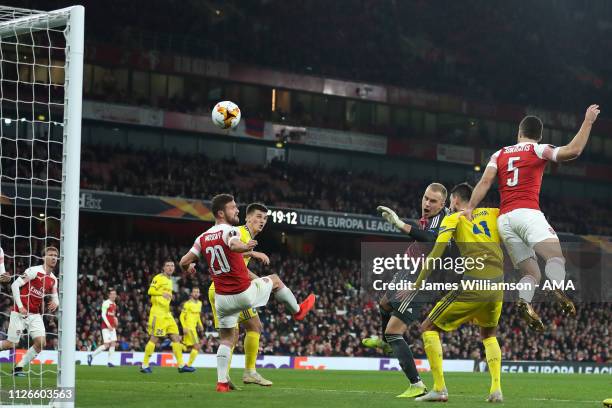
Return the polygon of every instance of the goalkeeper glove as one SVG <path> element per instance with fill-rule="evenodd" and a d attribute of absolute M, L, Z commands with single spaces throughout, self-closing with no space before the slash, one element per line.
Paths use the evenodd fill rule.
<path fill-rule="evenodd" d="M 377 210 L 381 212 L 382 217 L 388 222 L 396 227 L 401 230 L 406 225 L 393 210 L 387 207 L 383 206 L 379 206 L 378 205 Z"/>

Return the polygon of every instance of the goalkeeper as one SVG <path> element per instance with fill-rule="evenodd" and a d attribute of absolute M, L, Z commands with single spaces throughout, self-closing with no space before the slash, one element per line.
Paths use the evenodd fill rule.
<path fill-rule="evenodd" d="M 370 348 L 380 348 L 387 354 L 392 353 L 399 360 L 401 368 L 410 382 L 409 389 L 396 397 L 403 398 L 410 398 L 424 395 L 427 390 L 417 371 L 413 356 L 408 344 L 404 338 L 404 334 L 411 323 L 420 319 L 420 311 L 416 303 L 409 304 L 412 299 L 403 303 L 395 298 L 395 293 L 384 294 L 379 303 L 379 310 L 381 317 L 381 331 L 385 340 L 378 336 L 374 336 L 361 340 L 364 346 Z M 421 217 L 418 225 L 415 223 L 402 221 L 396 213 L 388 207 L 380 206 L 376 208 L 387 221 L 418 242 L 435 242 L 438 235 L 439 228 L 448 211 L 445 207 L 447 196 L 447 189 L 441 183 L 432 183 L 426 189 L 422 197 L 421 210 Z M 399 273 L 394 277 L 394 281 L 404 278 L 404 273 Z"/>

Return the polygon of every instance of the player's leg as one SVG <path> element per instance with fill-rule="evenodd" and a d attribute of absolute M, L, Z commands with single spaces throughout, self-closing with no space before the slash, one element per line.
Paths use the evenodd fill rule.
<path fill-rule="evenodd" d="M 229 358 L 228 367 L 228 381 L 230 384 L 230 388 L 234 387 L 233 383 L 232 383 L 230 378 L 229 373 L 231 369 L 231 363 L 233 358 L 233 354 L 236 347 L 239 341 L 240 332 L 239 331 L 239 326 L 237 323 L 233 330 L 233 333 L 231 349 Z"/>
<path fill-rule="evenodd" d="M 25 353 L 20 361 L 16 366 L 14 372 L 14 376 L 25 376 L 25 373 L 23 373 L 23 369 L 43 350 L 46 343 L 46 335 L 40 336 L 40 331 L 31 331 L 29 330 L 33 341 L 31 346 Z"/>
<path fill-rule="evenodd" d="M 94 352 L 88 355 L 88 365 L 92 366 L 91 365 L 94 358 L 99 354 L 109 349 L 110 347 L 110 343 L 106 342 L 104 343 L 94 350 Z"/>
<path fill-rule="evenodd" d="M 273 383 L 262 376 L 256 371 L 256 361 L 259 348 L 259 342 L 262 329 L 262 324 L 257 313 L 253 308 L 242 312 L 240 317 L 250 317 L 240 323 L 245 330 L 244 348 L 245 352 L 245 369 L 243 375 L 243 383 L 248 384 L 257 384 L 263 386 L 271 386 Z"/>
<path fill-rule="evenodd" d="M 182 340 L 183 352 L 189 352 L 189 359 L 186 365 L 192 368 L 194 363 L 200 349 L 199 344 L 199 339 L 194 329 L 184 329 L 184 334 Z"/>
<path fill-rule="evenodd" d="M 24 325 L 33 341 L 32 346 L 28 349 L 20 362 L 15 366 L 15 375 L 17 376 L 24 375 L 23 368 L 29 364 L 44 348 L 46 343 L 46 332 L 41 314 L 36 314 L 34 315 L 30 315 L 23 319 Z"/>
<path fill-rule="evenodd" d="M 535 251 L 526 244 L 521 235 L 517 233 L 517 229 L 522 230 L 526 229 L 520 213 L 516 211 L 501 215 L 498 219 L 498 231 L 511 260 L 515 268 L 519 269 L 521 276 L 519 283 L 520 287 L 519 292 L 519 298 L 517 304 L 519 312 L 530 327 L 538 331 L 542 331 L 544 327 L 539 316 L 532 307 L 531 302 L 535 293 L 536 285 L 541 281 L 541 273 L 535 257 Z"/>
<path fill-rule="evenodd" d="M 94 358 L 99 354 L 109 349 L 110 345 L 110 330 L 106 329 L 102 329 L 101 332 L 102 332 L 102 336 L 103 344 L 101 345 L 92 353 L 87 356 L 87 362 L 89 366 L 91 366 Z"/>
<path fill-rule="evenodd" d="M 483 302 L 473 320 L 480 328 L 481 337 L 485 350 L 485 355 L 491 378 L 491 383 L 489 395 L 487 399 L 488 402 L 502 402 L 503 398 L 501 390 L 501 365 L 502 355 L 500 347 L 496 337 L 497 328 L 503 304 L 503 292 L 499 292 L 499 301 L 493 302 Z"/>
<path fill-rule="evenodd" d="M 160 341 L 159 337 L 152 334 L 159 330 L 156 326 L 157 326 L 157 320 L 155 317 L 152 322 L 149 326 L 150 330 L 149 331 L 150 337 L 145 347 L 145 351 L 141 368 L 140 372 L 148 374 L 153 373 L 149 365 L 150 358 L 155 351 L 156 346 Z"/>
<path fill-rule="evenodd" d="M 114 337 L 111 337 L 111 339 L 115 339 L 109 343 L 108 352 L 107 366 L 112 368 L 114 365 L 112 362 L 112 357 L 115 350 L 116 349 L 116 330 L 112 332 L 114 333 Z"/>
<path fill-rule="evenodd" d="M 21 335 L 24 331 L 25 324 L 23 316 L 17 312 L 11 311 L 10 316 L 9 322 L 9 326 L 7 332 L 7 339 L 0 342 L 0 350 L 4 350 L 13 348 L 20 342 Z"/>
<path fill-rule="evenodd" d="M 537 254 L 545 260 L 545 274 L 549 280 L 557 284 L 563 284 L 566 278 L 565 259 L 562 252 L 560 241 L 555 237 L 549 237 L 539 241 L 534 245 L 534 249 Z M 563 312 L 572 316 L 576 314 L 575 306 L 569 297 L 560 289 L 553 289 L 552 293 L 556 300 L 561 304 Z M 537 236 L 532 239 L 538 239 Z"/>
<path fill-rule="evenodd" d="M 467 302 L 461 301 L 462 291 L 451 291 L 440 300 L 434 307 L 421 325 L 422 337 L 425 351 L 427 356 L 434 381 L 433 389 L 429 393 L 422 397 L 415 399 L 418 401 L 448 401 L 448 396 L 443 371 L 443 353 L 442 344 L 440 338 L 440 332 L 445 331 L 449 332 L 455 330 L 462 324 L 471 319 L 474 312 L 479 306 L 479 302 Z"/>
<path fill-rule="evenodd" d="M 366 338 L 362 340 L 362 345 L 368 348 L 381 348 L 385 354 L 391 354 L 393 350 L 389 344 L 383 339 L 385 338 L 384 334 L 390 320 L 393 309 L 388 299 L 386 294 L 379 300 L 379 311 L 381 319 L 381 332 L 382 336 L 380 337 L 376 335 Z"/>
<path fill-rule="evenodd" d="M 404 338 L 404 333 L 408 330 L 409 316 L 398 313 L 394 311 L 384 332 L 385 339 L 392 349 L 394 357 L 398 359 L 401 368 L 410 383 L 409 388 L 403 393 L 397 396 L 400 398 L 410 398 L 420 396 L 427 392 L 427 390 L 418 373 L 413 355 L 408 344 Z"/>
<path fill-rule="evenodd" d="M 235 334 L 235 330 L 234 326 L 229 328 L 219 328 L 219 344 L 216 357 L 217 357 L 217 374 L 218 378 L 217 385 L 217 391 L 221 392 L 225 392 L 229 391 L 228 378 L 230 357 L 231 355 L 231 350 L 234 343 Z"/>
<path fill-rule="evenodd" d="M 443 350 L 439 334 L 442 330 L 433 323 L 429 317 L 421 324 L 422 337 L 425 351 L 428 359 L 434 382 L 432 390 L 425 395 L 416 399 L 416 401 L 446 401 L 448 397 L 443 371 Z M 440 307 L 439 303 L 437 306 Z M 433 312 L 436 308 L 434 307 Z"/>
<path fill-rule="evenodd" d="M 185 365 L 183 361 L 183 346 L 181 342 L 181 336 L 179 335 L 179 331 L 178 326 L 175 320 L 171 314 L 166 315 L 164 320 L 165 328 L 165 333 L 170 337 L 171 341 L 171 347 L 177 363 L 179 373 L 194 372 L 196 368 L 190 367 Z"/>
<path fill-rule="evenodd" d="M 192 347 L 191 345 L 191 351 L 190 349 L 189 359 L 187 365 L 190 367 L 192 367 L 196 359 L 198 354 L 200 353 L 201 347 L 198 340 Z"/>
<path fill-rule="evenodd" d="M 315 295 L 311 294 L 300 304 L 298 304 L 293 292 L 286 286 L 275 273 L 259 279 L 270 279 L 272 282 L 272 291 L 276 299 L 280 302 L 284 304 L 296 320 L 303 320 L 307 313 L 314 307 L 315 301 Z M 254 305 L 254 307 L 258 307 L 258 305 Z"/>

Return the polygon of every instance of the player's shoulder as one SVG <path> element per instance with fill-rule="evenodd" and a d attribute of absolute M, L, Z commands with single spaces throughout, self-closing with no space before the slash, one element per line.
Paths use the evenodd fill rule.
<path fill-rule="evenodd" d="M 442 232 L 447 229 L 450 228 L 454 227 L 458 222 L 461 216 L 461 212 L 453 212 L 455 213 L 450 213 L 444 216 L 440 224 L 440 232 Z"/>
<path fill-rule="evenodd" d="M 240 236 L 242 241 L 247 242 L 251 239 L 252 239 L 250 231 L 246 225 L 242 225 L 238 227 L 238 232 L 239 230 Z"/>
<path fill-rule="evenodd" d="M 28 268 L 25 271 L 26 274 L 34 274 L 43 273 L 44 275 L 44 268 L 42 264 L 38 265 L 35 265 Z"/>
<path fill-rule="evenodd" d="M 110 299 L 107 299 L 103 301 L 102 306 L 110 306 L 112 303 Z"/>

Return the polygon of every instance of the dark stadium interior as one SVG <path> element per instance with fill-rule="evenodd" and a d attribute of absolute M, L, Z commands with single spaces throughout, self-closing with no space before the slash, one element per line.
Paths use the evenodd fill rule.
<path fill-rule="evenodd" d="M 491 1 L 312 0 L 84 1 L 87 16 L 83 100 L 81 190 L 206 200 L 221 192 L 232 192 L 241 206 L 256 200 L 275 207 L 377 216 L 376 207 L 384 203 L 406 219 L 419 219 L 423 189 L 435 180 L 449 187 L 464 181 L 477 183 L 493 151 L 516 142 L 518 120 L 526 113 L 542 114 L 545 128 L 543 142 L 561 146 L 569 142 L 579 128 L 585 108 L 593 102 L 602 105 L 602 127 L 596 125 L 584 153 L 574 164 L 552 166 L 544 177 L 540 206 L 557 232 L 584 236 L 612 251 L 612 138 L 608 109 L 612 104 L 612 17 L 612 2 L 556 0 L 525 2 Z M 377 300 L 365 296 L 360 279 L 360 243 L 392 238 L 325 231 L 287 230 L 277 225 L 268 227 L 258 239 L 263 251 L 270 254 L 271 265 L 253 267 L 257 274 L 278 273 L 299 299 L 314 291 L 318 297 L 315 313 L 301 323 L 286 317 L 283 305 L 273 301 L 259 312 L 264 326 L 259 351 L 266 355 L 381 357 L 381 352 L 361 347 L 361 339 L 379 332 Z M 99 309 L 110 287 L 118 290 L 119 351 L 142 351 L 147 341 L 146 322 L 150 307 L 146 287 L 168 257 L 178 261 L 197 235 L 211 226 L 211 222 L 82 211 L 79 238 L 77 350 L 93 351 L 101 344 Z M 504 305 L 497 336 L 504 360 L 538 360 L 612 363 L 612 310 L 609 296 L 600 303 L 577 303 L 577 317 L 568 320 L 554 304 L 538 303 L 537 310 L 548 325 L 542 334 L 531 331 L 510 302 Z M 0 123 L 2 134 L 0 183 L 50 188 L 61 185 L 61 130 L 59 124 L 25 129 L 21 116 L 51 121 L 60 116 L 56 109 L 38 108 L 35 101 L 62 102 L 64 89 L 51 85 L 56 74 L 49 71 L 46 86 L 10 85 L 0 101 L 5 121 Z M 1 201 L 2 247 L 26 254 L 28 245 L 41 249 L 43 243 L 7 239 L 20 228 L 28 234 L 59 237 L 58 211 L 48 209 L 33 223 L 10 222 L 24 211 Z M 218 343 L 206 294 L 211 281 L 202 263 L 195 279 L 176 269 L 173 306 L 176 317 L 192 286 L 202 288 L 205 353 L 215 353 Z M 198 129 L 216 102 L 229 99 L 241 105 L 246 136 Z M 305 132 L 321 128 L 326 135 L 357 135 L 385 141 L 383 152 L 307 143 L 284 132 Z M 484 360 L 484 352 L 476 326 L 468 325 L 444 337 L 444 358 Z M 5 1 L 16 7 L 51 9 L 67 6 L 69 1 Z M 426 358 L 417 322 L 407 332 L 415 357 Z M 175 70 L 181 59 L 206 65 L 203 73 Z M 7 269 L 16 274 L 34 260 L 7 258 Z M 8 315 L 12 302 L 6 285 L 0 291 L 0 312 Z M 12 80 L 35 78 L 35 68 L 3 73 Z M 47 317 L 49 349 L 57 349 L 55 320 Z M 32 88 L 32 100 L 19 105 L 6 100 Z M 469 159 L 445 159 L 440 150 L 468 151 Z M 491 206 L 499 205 L 498 192 L 494 187 L 484 201 Z M 307 89 L 314 83 L 341 83 L 316 92 Z M 42 134 L 53 143 L 39 145 L 35 135 Z M 9 323 L 0 319 L 0 340 Z M 251 79 L 261 73 L 267 82 L 256 83 Z M 276 124 L 284 129 L 271 136 Z M 241 340 L 235 353 L 244 352 Z M 29 211 L 41 212 L 35 203 Z"/>

